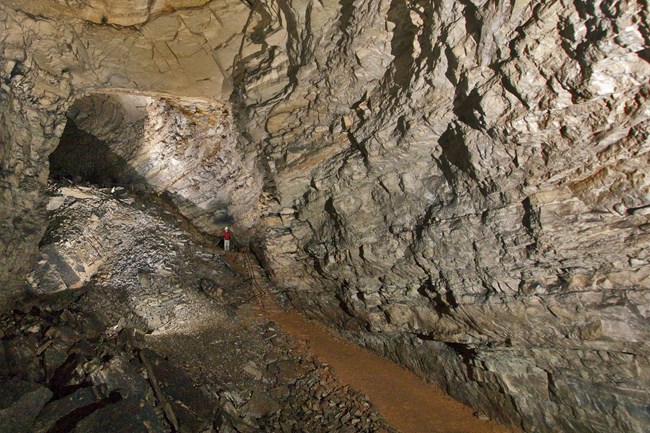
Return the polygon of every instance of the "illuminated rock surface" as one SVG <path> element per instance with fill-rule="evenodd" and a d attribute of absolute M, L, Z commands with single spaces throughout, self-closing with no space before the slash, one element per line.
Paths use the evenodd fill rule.
<path fill-rule="evenodd" d="M 186 2 L 116 2 L 9 0 L 0 5 L 1 74 L 0 111 L 1 279 L 4 299 L 19 294 L 46 226 L 44 191 L 48 176 L 48 159 L 68 123 L 99 140 L 127 164 L 114 180 L 133 180 L 169 197 L 202 230 L 216 234 L 226 222 L 251 242 L 270 275 L 297 308 L 435 381 L 456 397 L 505 422 L 523 426 L 526 431 L 643 432 L 650 423 L 649 396 L 650 233 L 648 9 L 644 1 L 449 1 L 365 0 L 329 2 L 269 0 L 253 2 L 225 0 Z"/>

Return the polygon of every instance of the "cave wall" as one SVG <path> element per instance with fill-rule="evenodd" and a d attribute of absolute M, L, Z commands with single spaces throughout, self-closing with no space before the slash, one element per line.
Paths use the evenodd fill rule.
<path fill-rule="evenodd" d="M 239 65 L 245 71 L 235 84 L 241 91 L 241 127 L 261 151 L 268 178 L 262 200 L 265 227 L 259 231 L 259 255 L 292 302 L 308 314 L 344 330 L 350 337 L 397 360 L 446 388 L 451 394 L 510 424 L 522 425 L 526 431 L 645 431 L 649 421 L 649 231 L 650 197 L 648 121 L 648 12 L 646 2 L 488 1 L 393 1 L 344 1 L 337 5 L 302 2 L 257 2 L 261 24 L 250 30 L 264 36 L 265 43 Z"/>
<path fill-rule="evenodd" d="M 0 89 L 0 217 L 3 229 L 0 237 L 0 279 L 3 283 L 0 293 L 0 302 L 20 295 L 24 276 L 34 259 L 37 245 L 46 227 L 44 191 L 48 176 L 48 156 L 56 147 L 66 124 L 65 114 L 77 99 L 99 92 L 150 94 L 220 101 L 227 101 L 232 90 L 232 60 L 241 45 L 242 29 L 248 20 L 248 6 L 236 0 L 220 0 L 201 7 L 194 1 L 177 0 L 161 10 L 158 2 L 149 2 L 149 8 L 131 10 L 132 3 L 113 3 L 105 13 L 108 19 L 88 17 L 79 11 L 103 8 L 108 2 L 53 0 L 8 1 L 0 3 L 0 70 L 2 74 Z"/>
<path fill-rule="evenodd" d="M 133 15 L 118 7 L 79 20 L 71 3 L 98 11 L 98 0 L 50 0 L 45 2 L 8 0 L 0 8 L 3 84 L 0 91 L 2 220 L 0 278 L 15 292 L 44 227 L 42 189 L 47 177 L 47 155 L 55 148 L 65 122 L 64 114 L 76 99 L 91 93 L 132 91 L 230 101 L 239 138 L 237 150 L 256 166 L 263 188 L 256 203 L 244 201 L 242 213 L 258 221 L 255 246 L 271 276 L 299 309 L 342 330 L 346 335 L 398 361 L 447 389 L 452 395 L 505 422 L 522 426 L 527 431 L 643 431 L 650 421 L 648 322 L 650 181 L 648 177 L 648 13 L 646 1 L 490 1 L 344 0 L 337 2 L 270 0 L 253 2 L 215 1 L 185 10 L 139 8 Z"/>
<path fill-rule="evenodd" d="M 252 227 L 257 220 L 256 205 L 262 182 L 255 166 L 255 158 L 241 153 L 238 147 L 238 135 L 234 123 L 231 104 L 225 101 L 175 97 L 157 97 L 108 93 L 91 95 L 77 100 L 68 112 L 68 118 L 82 133 L 96 138 L 97 142 L 88 152 L 87 165 L 100 167 L 106 177 L 114 179 L 114 183 L 123 186 L 139 186 L 153 192 L 166 195 L 183 215 L 205 233 L 221 235 L 224 226 L 236 223 L 239 227 Z M 74 137 L 70 151 L 81 151 L 83 147 Z M 76 161 L 67 153 L 68 165 L 81 167 L 80 161 Z M 114 165 L 104 168 L 106 157 Z"/>

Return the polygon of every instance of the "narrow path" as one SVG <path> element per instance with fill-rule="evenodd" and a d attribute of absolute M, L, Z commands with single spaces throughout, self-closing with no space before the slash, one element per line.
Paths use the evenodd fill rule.
<path fill-rule="evenodd" d="M 376 354 L 354 344 L 335 334 L 321 325 L 307 320 L 295 311 L 286 311 L 278 306 L 261 277 L 261 270 L 251 258 L 242 254 L 229 254 L 229 261 L 235 267 L 243 268 L 233 262 L 238 255 L 246 272 L 250 275 L 253 288 L 258 300 L 259 313 L 279 324 L 286 333 L 307 341 L 308 346 L 321 361 L 332 366 L 340 381 L 367 395 L 389 424 L 403 433 L 512 433 L 517 432 L 494 421 L 482 421 L 475 417 L 473 409 L 451 398 L 438 388 L 424 381 L 412 372 Z"/>

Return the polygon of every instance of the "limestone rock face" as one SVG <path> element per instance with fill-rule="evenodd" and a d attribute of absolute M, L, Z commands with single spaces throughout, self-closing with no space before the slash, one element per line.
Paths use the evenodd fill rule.
<path fill-rule="evenodd" d="M 643 432 L 649 423 L 650 210 L 648 11 L 646 2 L 533 0 L 471 1 L 362 0 L 333 2 L 303 0 L 215 1 L 190 9 L 158 10 L 159 1 L 126 9 L 117 2 L 79 1 L 81 16 L 69 16 L 70 1 L 11 2 L 0 5 L 1 40 L 0 143 L 2 215 L 0 278 L 14 291 L 44 227 L 42 189 L 47 177 L 47 156 L 56 146 L 70 112 L 77 126 L 127 155 L 149 185 L 189 198 L 185 211 L 201 226 L 224 210 L 256 230 L 255 246 L 272 278 L 283 287 L 294 305 L 438 383 L 456 397 L 505 422 L 522 426 L 526 431 Z M 210 119 L 218 119 L 233 138 L 224 139 L 237 168 L 210 184 L 230 191 L 224 196 L 198 181 L 212 172 L 183 153 L 182 142 L 207 159 L 212 148 Z M 120 96 L 129 92 L 148 99 L 142 112 Z M 109 113 L 119 113 L 127 123 L 112 122 Z M 95 104 L 109 93 L 112 103 L 101 107 Z M 191 213 L 196 203 L 206 203 L 205 212 Z M 173 169 L 172 157 L 187 167 Z M 43 17 L 69 17 L 69 23 Z M 80 113 L 101 113 L 98 120 Z M 146 168 L 152 160 L 160 170 Z"/>
<path fill-rule="evenodd" d="M 98 24 L 111 24 L 125 26 L 141 24 L 149 20 L 154 15 L 173 12 L 179 10 L 200 7 L 210 2 L 210 0 L 25 0 L 8 0 L 7 4 L 33 14 L 41 14 L 48 16 L 79 18 Z"/>
<path fill-rule="evenodd" d="M 117 94 L 98 94 L 79 99 L 68 112 L 68 116 L 77 128 L 101 141 L 103 147 L 87 144 L 88 153 L 80 154 L 84 148 L 78 137 L 66 137 L 66 153 L 60 156 L 70 174 L 78 174 L 83 178 L 85 174 L 76 172 L 87 159 L 91 166 L 108 157 L 114 161 L 106 170 L 115 183 L 120 185 L 141 184 L 158 193 L 165 193 L 194 225 L 206 232 L 219 235 L 225 226 L 237 221 L 238 225 L 253 226 L 257 216 L 253 211 L 261 188 L 261 180 L 254 165 L 254 160 L 241 154 L 237 148 L 237 135 L 233 125 L 232 110 L 229 103 L 191 98 L 168 98 L 160 99 L 144 96 Z M 52 156 L 56 156 L 64 146 L 63 142 Z"/>
<path fill-rule="evenodd" d="M 35 256 L 34 247 L 42 236 L 46 225 L 43 192 L 48 176 L 47 157 L 56 147 L 67 122 L 65 115 L 76 100 L 98 92 L 130 93 L 163 96 L 173 99 L 178 97 L 227 102 L 232 89 L 232 63 L 242 41 L 242 30 L 249 14 L 247 5 L 235 0 L 214 1 L 202 8 L 171 10 L 150 17 L 138 27 L 121 27 L 92 24 L 74 15 L 75 9 L 64 9 L 58 1 L 10 1 L 0 3 L 0 72 L 2 76 L 0 87 L 0 186 L 2 230 L 0 234 L 0 280 L 5 283 L 0 298 L 14 295 L 20 290 L 23 276 Z M 113 2 L 94 2 L 86 4 L 117 4 Z"/>
<path fill-rule="evenodd" d="M 240 80 L 246 116 L 240 126 L 259 144 L 269 174 L 264 197 L 268 215 L 259 234 L 260 251 L 272 276 L 285 287 L 294 304 L 318 318 L 347 331 L 351 337 L 399 361 L 445 387 L 452 394 L 528 431 L 643 431 L 648 422 L 650 260 L 649 251 L 648 100 L 648 9 L 640 3 L 537 1 L 478 2 L 356 1 L 333 6 L 278 8 L 259 6 L 258 14 L 293 24 L 284 31 L 269 23 L 265 33 L 291 49 L 259 45 L 243 66 L 249 73 Z"/>

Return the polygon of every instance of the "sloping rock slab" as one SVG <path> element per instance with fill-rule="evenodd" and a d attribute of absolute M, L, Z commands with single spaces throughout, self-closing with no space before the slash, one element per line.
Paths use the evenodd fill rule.
<path fill-rule="evenodd" d="M 52 396 L 52 392 L 43 386 L 33 383 L 20 380 L 0 381 L 0 433 L 14 433 L 31 432 L 31 428 L 35 419 L 45 404 Z"/>
<path fill-rule="evenodd" d="M 91 388 L 81 388 L 67 396 L 49 403 L 44 407 L 41 413 L 38 417 L 32 430 L 35 433 L 45 433 L 50 431 L 56 425 L 58 421 L 81 408 L 95 404 L 108 396 L 105 389 L 97 387 Z"/>
<path fill-rule="evenodd" d="M 166 360 L 158 354 L 145 348 L 146 357 L 151 360 L 151 365 L 163 392 L 169 400 L 178 419 L 180 432 L 185 433 L 203 431 L 211 425 L 213 421 L 217 404 L 212 397 L 201 392 L 192 382 L 191 378 L 181 369 Z"/>

